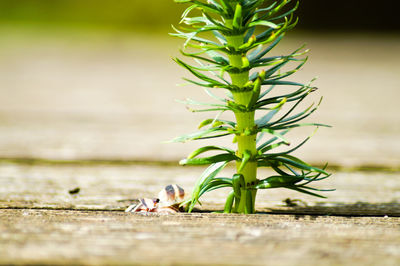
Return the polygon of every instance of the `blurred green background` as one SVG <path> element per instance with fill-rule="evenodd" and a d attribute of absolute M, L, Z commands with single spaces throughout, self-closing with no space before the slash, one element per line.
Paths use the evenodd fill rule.
<path fill-rule="evenodd" d="M 173 0 L 155 0 L 149 1 L 127 0 L 5 0 L 0 0 L 0 21 L 8 23 L 44 23 L 76 25 L 93 25 L 105 27 L 130 29 L 141 28 L 169 28 L 171 24 L 177 22 L 185 6 L 173 3 Z M 326 31 L 338 30 L 387 31 L 400 31 L 400 24 L 395 8 L 396 0 L 386 1 L 380 5 L 377 1 L 344 0 L 340 1 L 309 0 L 300 1 L 300 7 L 297 14 L 300 18 L 299 28 Z"/>
<path fill-rule="evenodd" d="M 198 124 L 207 114 L 194 114 L 187 111 L 183 105 L 175 102 L 189 97 L 201 101 L 210 101 L 209 97 L 200 89 L 193 86 L 175 86 L 182 83 L 181 77 L 190 75 L 174 63 L 170 57 L 178 56 L 184 40 L 169 36 L 172 24 L 177 24 L 186 5 L 179 5 L 170 0 L 141 1 L 137 0 L 0 0 L 0 121 L 0 158 L 95 159 L 126 159 L 176 162 L 202 143 L 193 142 L 182 145 L 161 143 L 176 136 L 194 131 Z M 306 83 L 318 75 L 315 85 L 320 88 L 305 106 L 324 95 L 324 101 L 310 121 L 334 125 L 333 129 L 321 129 L 300 152 L 306 160 L 320 164 L 329 161 L 331 165 L 352 166 L 369 165 L 400 166 L 400 109 L 398 102 L 400 95 L 400 26 L 394 0 L 382 2 L 353 0 L 341 1 L 313 0 L 301 0 L 299 10 L 295 13 L 300 19 L 298 26 L 286 36 L 272 54 L 288 54 L 305 43 L 311 49 L 309 62 L 292 79 Z M 310 135 L 308 131 L 298 134 L 299 138 Z"/>
<path fill-rule="evenodd" d="M 122 29 L 127 29 L 150 28 L 153 30 L 157 28 L 170 28 L 171 23 L 178 22 L 184 6 L 175 4 L 172 0 L 158 0 L 150 1 L 128 0 L 118 0 L 114 1 L 106 0 L 7 0 L 0 0 L 0 20 L 4 23 L 36 23 L 75 26 L 91 26 Z"/>

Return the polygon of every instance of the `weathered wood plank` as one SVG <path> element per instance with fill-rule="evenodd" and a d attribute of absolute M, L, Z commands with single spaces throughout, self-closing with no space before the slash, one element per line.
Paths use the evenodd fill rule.
<path fill-rule="evenodd" d="M 21 208 L 80 209 L 122 210 L 138 198 L 145 197 L 155 197 L 159 191 L 165 186 L 172 183 L 176 183 L 183 187 L 189 196 L 196 179 L 202 173 L 203 167 L 181 167 L 146 165 L 103 165 L 79 166 L 0 164 L 0 208 Z M 315 185 L 321 188 L 336 188 L 336 191 L 325 193 L 328 199 L 320 199 L 283 189 L 277 189 L 260 191 L 257 198 L 258 211 L 263 212 L 335 215 L 379 215 L 400 216 L 400 180 L 397 172 L 335 172 L 332 177 Z M 218 190 L 204 196 L 202 210 L 222 210 L 228 190 Z M 286 198 L 302 200 L 295 202 L 295 206 L 289 206 L 284 202 Z M 81 189 L 77 195 L 70 195 L 68 191 L 77 187 Z M 233 169 L 228 168 L 220 175 L 229 176 L 233 173 Z M 261 169 L 260 176 L 268 176 L 270 172 Z"/>
<path fill-rule="evenodd" d="M 190 215 L 180 214 L 169 216 L 149 216 L 111 212 L 57 211 L 29 210 L 0 210 L 0 264 L 74 264 L 97 265 L 122 264 L 159 265 L 393 265 L 397 265 L 400 260 L 399 240 L 400 236 L 400 218 L 375 218 L 362 217 L 349 219 L 344 217 L 320 217 L 281 215 L 248 215 L 194 214 Z"/>
<path fill-rule="evenodd" d="M 170 55 L 177 55 L 182 41 L 153 35 L 102 33 L 82 32 L 71 32 L 59 33 L 18 29 L 0 28 L 0 91 L 4 97 L 0 97 L 0 157 L 64 159 L 119 159 L 176 161 L 189 153 L 199 143 L 177 144 L 162 144 L 161 142 L 194 130 L 204 115 L 194 115 L 173 100 L 189 97 L 200 100 L 208 100 L 207 96 L 199 89 L 192 86 L 177 87 L 181 76 L 188 75 L 170 60 Z M 306 82 L 318 74 L 319 80 L 314 84 L 321 89 L 313 96 L 314 102 L 324 95 L 323 104 L 312 120 L 333 125 L 332 129 L 323 129 L 300 151 L 306 159 L 319 163 L 328 161 L 332 164 L 344 166 L 373 165 L 400 166 L 400 121 L 398 100 L 400 96 L 400 67 L 399 38 L 390 36 L 375 38 L 371 35 L 347 36 L 311 36 L 303 33 L 302 36 L 291 35 L 273 54 L 287 53 L 307 41 L 311 50 L 310 63 L 297 74 L 296 80 Z M 300 132 L 297 138 L 306 137 L 311 133 L 312 129 Z"/>

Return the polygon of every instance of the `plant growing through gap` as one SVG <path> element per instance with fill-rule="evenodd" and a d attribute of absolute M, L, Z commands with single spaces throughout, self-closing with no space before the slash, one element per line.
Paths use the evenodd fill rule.
<path fill-rule="evenodd" d="M 297 22 L 293 14 L 299 3 L 288 6 L 291 0 L 281 0 L 275 1 L 258 0 L 175 0 L 175 2 L 192 4 L 183 12 L 181 24 L 187 25 L 176 30 L 172 35 L 186 39 L 182 55 L 193 58 L 197 65 L 191 65 L 177 58 L 173 60 L 193 74 L 195 79 L 184 79 L 203 88 L 218 103 L 203 103 L 188 99 L 186 104 L 204 106 L 194 112 L 217 112 L 216 117 L 202 121 L 197 132 L 175 138 L 173 142 L 182 142 L 214 138 L 232 135 L 237 146 L 236 150 L 214 145 L 201 147 L 179 163 L 183 165 L 210 165 L 198 179 L 191 197 L 186 203 L 190 212 L 204 193 L 224 187 L 232 188 L 226 200 L 224 213 L 254 213 L 257 189 L 286 188 L 318 197 L 324 197 L 314 191 L 328 191 L 309 187 L 310 183 L 324 179 L 330 176 L 325 170 L 326 166 L 321 169 L 310 165 L 291 154 L 311 138 L 309 137 L 296 146 L 280 152 L 272 152 L 279 147 L 289 146 L 290 142 L 284 136 L 292 129 L 305 126 L 327 126 L 319 123 L 299 123 L 317 109 L 319 104 L 310 106 L 304 110 L 297 112 L 296 107 L 311 93 L 317 89 L 311 85 L 285 80 L 303 66 L 307 59 L 303 46 L 288 55 L 280 56 L 268 56 L 269 52 L 281 41 L 287 31 L 293 28 Z M 236 162 L 236 171 L 232 177 L 218 177 L 219 172 L 230 162 Z M 260 179 L 256 177 L 258 167 L 269 167 L 275 171 L 273 175 Z M 269 97 L 272 91 L 278 91 L 283 86 L 293 88 L 291 92 Z M 235 121 L 222 120 L 220 115 L 228 111 L 234 112 Z M 226 97 L 220 97 L 213 93 L 214 89 L 226 89 Z M 260 119 L 255 119 L 256 112 L 264 112 Z M 205 156 L 210 151 L 219 152 L 217 155 Z M 288 69 L 288 63 L 295 63 L 294 67 Z"/>

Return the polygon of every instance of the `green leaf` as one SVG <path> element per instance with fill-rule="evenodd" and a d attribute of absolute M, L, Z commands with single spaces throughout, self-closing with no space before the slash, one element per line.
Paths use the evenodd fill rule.
<path fill-rule="evenodd" d="M 219 53 L 215 51 L 211 50 L 207 50 L 209 51 L 206 51 L 207 56 L 208 55 L 214 60 L 222 65 L 229 65 L 229 60 L 225 57 Z"/>
<path fill-rule="evenodd" d="M 286 172 L 279 168 L 277 163 L 275 161 L 271 167 L 275 172 L 282 176 L 293 176 L 293 175 L 290 175 L 292 174 Z M 280 164 L 291 170 L 291 172 L 293 172 L 294 176 L 297 176 L 295 177 L 301 176 L 292 170 L 294 169 L 290 168 L 287 164 Z M 269 160 L 268 158 L 267 160 Z"/>
<path fill-rule="evenodd" d="M 274 1 L 271 5 L 266 8 L 262 8 L 255 11 L 257 13 L 259 13 L 269 11 L 273 8 L 278 4 L 278 1 Z"/>
<path fill-rule="evenodd" d="M 244 178 L 242 174 L 234 174 L 232 178 L 232 180 L 233 190 L 236 198 L 239 199 L 241 198 L 241 188 L 243 188 L 245 187 L 245 183 Z"/>
<path fill-rule="evenodd" d="M 272 167 L 273 165 L 270 161 L 262 160 L 258 160 L 257 163 L 257 167 Z"/>
<path fill-rule="evenodd" d="M 336 191 L 336 189 L 319 189 L 311 187 L 306 186 L 303 184 L 302 184 L 299 186 L 298 187 L 307 189 L 316 191 L 325 192 L 329 192 Z"/>
<path fill-rule="evenodd" d="M 220 60 L 214 60 L 204 57 L 200 56 L 196 53 L 187 53 L 181 50 L 179 51 L 185 56 L 194 58 L 199 59 L 212 64 L 222 67 L 227 65 L 230 63 L 227 61 L 223 61 L 226 60 L 221 57 L 220 56 Z"/>
<path fill-rule="evenodd" d="M 284 0 L 279 4 L 278 5 L 278 6 L 273 9 L 268 13 L 268 17 L 269 17 L 277 13 L 285 6 L 292 1 L 290 0 Z"/>
<path fill-rule="evenodd" d="M 245 210 L 245 214 L 253 214 L 254 212 L 253 205 L 253 201 L 252 192 L 251 190 L 247 190 L 246 193 L 246 201 Z"/>
<path fill-rule="evenodd" d="M 185 44 L 184 42 L 184 47 L 191 46 L 195 46 L 189 42 L 194 41 L 201 43 L 202 45 L 207 44 L 205 45 L 209 45 L 212 47 L 216 47 L 216 48 L 220 47 L 218 43 L 202 38 L 196 36 L 200 32 L 213 30 L 216 27 L 210 28 L 212 27 L 204 27 L 200 30 L 193 32 L 187 32 L 187 33 L 180 31 L 173 26 L 171 27 L 177 32 L 175 33 L 170 33 L 171 36 L 173 36 L 186 39 Z M 187 23 L 193 23 L 195 22 L 188 20 L 190 19 L 186 19 Z"/>
<path fill-rule="evenodd" d="M 263 149 L 263 148 L 277 140 L 279 139 L 276 137 L 274 137 L 270 139 L 259 146 L 256 148 L 259 150 Z M 279 133 L 283 136 L 290 131 L 288 130 L 286 130 L 281 133 Z M 286 141 L 285 143 L 284 141 L 283 143 L 287 145 Z"/>
<path fill-rule="evenodd" d="M 265 115 L 259 119 L 255 121 L 255 122 L 258 127 L 262 127 L 268 124 L 269 121 L 278 113 L 280 109 L 274 109 L 270 111 Z"/>
<path fill-rule="evenodd" d="M 282 152 L 278 153 L 274 153 L 268 154 L 265 156 L 272 157 L 278 156 L 282 155 L 289 154 L 295 151 L 306 143 L 311 137 L 307 137 L 305 140 L 295 147 L 289 150 Z M 265 149 L 264 153 L 266 151 Z"/>
<path fill-rule="evenodd" d="M 198 129 L 204 128 L 203 127 L 211 124 L 212 122 L 213 124 L 214 119 L 207 119 L 205 120 L 204 120 L 199 124 Z"/>
<path fill-rule="evenodd" d="M 313 172 L 319 172 L 328 175 L 328 173 L 321 169 L 314 167 L 313 167 L 306 163 L 296 157 L 290 155 L 284 154 L 286 155 L 282 155 L 279 157 L 275 157 L 274 160 L 291 165 L 300 169 L 307 170 Z"/>
<path fill-rule="evenodd" d="M 284 142 L 284 143 L 289 144 L 291 143 L 283 137 L 283 135 L 276 131 L 268 128 L 262 128 L 261 127 L 260 132 L 263 132 L 268 133 L 276 137 Z"/>
<path fill-rule="evenodd" d="M 324 124 L 318 123 L 304 123 L 300 124 L 295 124 L 281 125 L 272 127 L 273 130 L 281 130 L 294 128 L 299 127 L 309 126 L 324 127 L 332 127 L 332 126 Z"/>
<path fill-rule="evenodd" d="M 212 24 L 221 28 L 221 30 L 225 31 L 229 31 L 230 29 L 226 27 L 223 23 L 212 18 L 209 14 L 205 13 L 203 13 L 203 14 L 210 24 Z"/>
<path fill-rule="evenodd" d="M 200 196 L 200 192 L 202 188 L 206 184 L 207 184 L 225 167 L 227 163 L 225 162 L 221 162 L 210 165 L 207 169 L 206 169 L 196 182 L 193 193 L 192 192 L 191 202 L 189 206 L 188 210 L 189 214 L 192 211 Z"/>
<path fill-rule="evenodd" d="M 221 135 L 221 134 L 214 134 L 212 133 L 226 132 L 228 133 L 223 133 L 222 135 L 224 135 L 228 135 L 232 133 L 227 132 L 227 128 L 227 127 L 220 126 L 220 127 L 215 128 L 211 128 L 199 131 L 189 134 L 177 137 L 169 142 L 185 142 L 190 140 L 194 140 L 207 138 L 221 136 Z"/>
<path fill-rule="evenodd" d="M 271 144 L 266 146 L 261 149 L 259 149 L 258 154 L 263 154 L 268 151 L 274 149 L 283 145 L 288 145 L 288 144 L 282 141 L 274 144 Z"/>
<path fill-rule="evenodd" d="M 220 0 L 220 3 L 225 12 L 226 16 L 227 15 L 234 13 L 234 12 L 230 4 L 230 0 Z"/>
<path fill-rule="evenodd" d="M 249 109 L 253 108 L 256 103 L 257 103 L 261 90 L 261 82 L 262 82 L 260 77 L 258 77 L 255 81 L 253 86 L 252 95 L 250 100 L 247 106 Z"/>
<path fill-rule="evenodd" d="M 296 118 L 301 116 L 306 113 L 312 108 L 313 104 L 305 110 L 302 112 L 298 114 L 293 116 L 286 119 L 285 118 L 299 105 L 308 94 L 303 94 L 305 95 L 301 97 L 286 113 L 277 120 L 268 124 L 269 125 L 275 125 L 278 123 L 289 121 Z"/>
<path fill-rule="evenodd" d="M 247 12 L 254 11 L 252 10 L 258 7 L 264 3 L 264 0 L 246 0 L 248 1 L 244 1 L 243 6 L 243 7 Z"/>
<path fill-rule="evenodd" d="M 188 7 L 183 13 L 181 17 L 181 19 L 180 23 L 182 23 L 183 20 L 188 16 L 191 11 L 197 7 L 196 5 L 192 5 Z"/>
<path fill-rule="evenodd" d="M 212 79 L 205 75 L 195 70 L 195 67 L 192 66 L 185 63 L 179 59 L 177 58 L 173 59 L 181 66 L 185 68 L 190 71 L 193 75 L 202 80 L 207 82 L 212 85 L 218 87 L 222 86 L 222 87 L 226 85 L 224 84 L 223 84 L 213 79 Z"/>
<path fill-rule="evenodd" d="M 265 80 L 263 83 L 263 85 L 282 85 L 299 86 L 304 86 L 304 84 L 296 82 L 289 81 L 273 80 Z"/>
<path fill-rule="evenodd" d="M 300 70 L 303 65 L 305 64 L 308 59 L 308 57 L 304 58 L 306 59 L 296 60 L 299 61 L 303 61 L 294 69 L 281 74 L 280 73 L 273 76 L 270 76 L 270 79 L 277 80 L 279 80 L 287 77 L 295 73 Z M 286 61 L 288 61 L 288 62 L 292 60 L 293 61 L 292 59 Z"/>
<path fill-rule="evenodd" d="M 292 93 L 287 94 L 273 97 L 258 101 L 256 105 L 257 108 L 267 105 L 281 102 L 284 98 L 287 98 L 286 102 L 290 102 L 295 101 L 307 95 L 312 88 L 303 85 L 301 88 Z"/>
<path fill-rule="evenodd" d="M 288 113 L 278 120 L 272 123 L 271 124 L 271 125 L 278 126 L 288 125 L 293 124 L 308 117 L 309 116 L 318 109 L 319 106 L 321 101 L 318 104 L 315 108 L 311 109 L 312 105 L 305 110 L 304 111 L 292 116 L 285 118 L 287 114 L 289 114 L 298 104 L 300 102 L 308 95 L 304 95 L 295 106 L 291 109 L 290 109 Z"/>
<path fill-rule="evenodd" d="M 200 158 L 192 158 L 184 159 L 179 162 L 180 165 L 203 165 L 215 163 L 220 162 L 228 162 L 233 161 L 238 159 L 234 154 L 226 153 L 228 154 L 223 153 L 225 154 L 220 154 L 208 157 Z"/>
<path fill-rule="evenodd" d="M 227 152 L 234 155 L 235 153 L 234 151 L 228 148 L 223 147 L 219 146 L 206 146 L 198 149 L 191 153 L 188 157 L 188 159 L 191 159 L 203 153 L 214 150 L 226 151 Z"/>
<path fill-rule="evenodd" d="M 199 199 L 204 193 L 213 191 L 214 190 L 226 187 L 232 187 L 232 180 L 229 178 L 215 178 L 211 180 L 201 188 L 201 190 L 199 194 Z"/>
<path fill-rule="evenodd" d="M 285 187 L 296 184 L 297 183 L 303 180 L 303 177 L 299 177 L 286 175 L 284 176 L 272 176 L 265 179 L 259 181 L 255 188 L 260 189 L 265 189 L 274 188 Z"/>
<path fill-rule="evenodd" d="M 328 191 L 333 191 L 331 190 L 321 190 L 305 186 L 300 184 L 301 185 L 295 185 L 303 180 L 304 180 L 304 176 L 297 176 L 284 175 L 280 176 L 272 176 L 265 179 L 259 181 L 255 188 L 260 189 L 280 188 L 279 187 L 290 189 L 293 190 L 310 195 L 322 198 L 326 198 L 326 197 L 309 191 L 307 190 Z"/>
<path fill-rule="evenodd" d="M 253 46 L 249 47 L 248 51 L 249 50 L 252 49 L 260 44 L 264 44 L 272 42 L 275 40 L 282 34 L 286 31 L 287 31 L 288 25 L 288 21 L 284 22 L 286 23 L 281 23 L 277 25 L 280 27 L 278 30 L 276 30 L 272 28 L 269 29 L 256 36 L 256 41 Z"/>
<path fill-rule="evenodd" d="M 201 129 L 203 127 L 211 124 L 213 128 L 218 127 L 224 125 L 230 125 L 233 129 L 236 125 L 237 124 L 231 121 L 223 120 L 222 120 L 215 118 L 213 119 L 208 119 L 204 120 L 199 124 L 198 129 Z"/>
<path fill-rule="evenodd" d="M 269 78 L 281 68 L 287 64 L 287 63 L 291 61 L 289 60 L 286 58 L 279 61 L 283 61 L 283 62 L 278 64 L 275 66 L 271 68 L 266 71 L 266 75 L 267 79 Z"/>
<path fill-rule="evenodd" d="M 282 39 L 284 36 L 284 34 L 282 34 L 271 44 L 265 49 L 261 52 L 253 53 L 255 54 L 251 53 L 248 58 L 250 62 L 254 62 L 256 60 L 260 59 L 273 49 Z"/>
<path fill-rule="evenodd" d="M 197 23 L 202 23 L 206 24 L 208 22 L 207 18 L 203 17 L 187 17 L 183 19 L 182 22 L 188 25 L 199 24 Z"/>
<path fill-rule="evenodd" d="M 183 80 L 188 81 L 188 82 L 202 87 L 211 88 L 215 88 L 215 85 L 211 83 L 199 82 L 195 81 L 185 78 L 183 78 Z M 220 88 L 229 88 L 229 86 L 220 86 Z"/>
<path fill-rule="evenodd" d="M 232 191 L 231 191 L 228 196 L 226 200 L 226 202 L 224 208 L 224 213 L 231 213 L 234 200 L 235 196 L 234 192 Z"/>
<path fill-rule="evenodd" d="M 269 158 L 283 155 L 288 154 L 289 154 L 295 151 L 307 142 L 316 132 L 318 128 L 313 132 L 313 133 L 298 145 L 295 147 L 289 150 L 283 152 L 277 153 L 273 153 L 267 154 L 266 153 L 265 158 Z M 277 144 L 269 146 L 259 151 L 260 154 L 264 153 L 269 150 L 273 148 L 275 148 L 281 145 L 280 143 L 277 143 Z M 283 142 L 281 143 L 284 144 Z"/>
<path fill-rule="evenodd" d="M 270 22 L 271 21 L 262 20 L 259 20 L 251 22 L 248 26 L 250 27 L 259 26 L 264 26 L 269 27 L 273 29 L 277 29 L 280 27 L 274 23 Z"/>
<path fill-rule="evenodd" d="M 249 150 L 245 150 L 243 153 L 241 160 L 241 162 L 240 166 L 238 170 L 238 172 L 242 172 L 242 171 L 250 159 L 251 159 L 252 155 L 250 151 Z"/>
<path fill-rule="evenodd" d="M 295 10 L 296 11 L 299 5 L 299 1 L 298 0 L 295 6 L 295 7 L 288 11 L 278 16 L 271 18 L 268 19 L 270 20 L 277 20 L 285 17 L 292 14 Z"/>
<path fill-rule="evenodd" d="M 215 14 L 219 14 L 224 11 L 222 9 L 219 5 L 207 4 L 197 0 L 174 0 L 178 3 L 185 3 L 190 2 L 195 4 L 197 8 L 198 7 L 199 7 L 208 12 L 215 13 Z"/>
<path fill-rule="evenodd" d="M 272 91 L 273 88 L 274 90 L 275 85 L 270 86 L 267 90 L 266 90 L 260 94 L 259 99 L 260 100 L 261 99 L 270 92 Z"/>
<path fill-rule="evenodd" d="M 232 22 L 232 26 L 234 30 L 239 31 L 241 29 L 243 20 L 242 11 L 242 7 L 238 2 L 236 5 L 234 17 Z"/>
<path fill-rule="evenodd" d="M 266 115 L 260 119 L 256 121 L 256 123 L 259 128 L 266 127 L 266 126 L 272 117 L 275 116 L 276 113 L 279 112 L 283 105 L 286 103 L 287 99 L 288 98 L 284 98 L 274 107 L 270 108 L 271 111 Z"/>
<path fill-rule="evenodd" d="M 244 38 L 244 43 L 247 43 L 252 36 L 254 35 L 256 27 L 252 27 L 248 28 L 248 29 Z"/>

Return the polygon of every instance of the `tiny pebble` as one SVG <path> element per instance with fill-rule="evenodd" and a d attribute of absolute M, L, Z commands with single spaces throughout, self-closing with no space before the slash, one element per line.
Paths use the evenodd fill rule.
<path fill-rule="evenodd" d="M 69 193 L 69 194 L 73 195 L 74 194 L 78 194 L 80 192 L 80 188 L 78 187 L 75 188 L 68 191 Z"/>

